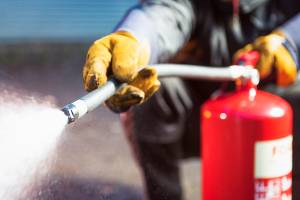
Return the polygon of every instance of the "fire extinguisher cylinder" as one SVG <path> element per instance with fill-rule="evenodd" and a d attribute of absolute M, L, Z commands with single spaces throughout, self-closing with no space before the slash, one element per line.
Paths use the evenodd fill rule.
<path fill-rule="evenodd" d="M 203 181 L 203 200 L 224 200 L 241 199 L 245 200 L 276 199 L 287 199 L 291 200 L 292 170 L 292 109 L 286 101 L 279 97 L 269 93 L 251 88 L 245 89 L 223 94 L 207 101 L 201 108 L 202 167 Z"/>

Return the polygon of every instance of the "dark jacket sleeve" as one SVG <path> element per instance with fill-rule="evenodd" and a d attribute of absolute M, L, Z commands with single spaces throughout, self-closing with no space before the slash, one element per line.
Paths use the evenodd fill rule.
<path fill-rule="evenodd" d="M 140 41 L 144 40 L 148 41 L 151 47 L 151 63 L 162 62 L 174 55 L 184 44 L 189 38 L 192 31 L 195 18 L 194 10 L 191 1 L 187 0 L 146 0 L 140 4 L 132 8 L 123 19 L 117 27 L 116 30 L 124 30 L 129 32 L 136 36 Z"/>

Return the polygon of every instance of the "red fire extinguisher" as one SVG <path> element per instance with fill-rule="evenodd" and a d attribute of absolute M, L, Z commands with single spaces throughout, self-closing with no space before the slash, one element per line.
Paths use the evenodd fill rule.
<path fill-rule="evenodd" d="M 203 200 L 291 200 L 292 196 L 292 121 L 292 112 L 291 108 L 287 102 L 279 97 L 266 92 L 257 90 L 254 85 L 245 84 L 233 92 L 220 95 L 209 100 L 202 106 L 201 116 L 202 148 Z M 252 56 L 243 58 L 246 64 L 250 64 L 257 61 L 257 55 Z"/>

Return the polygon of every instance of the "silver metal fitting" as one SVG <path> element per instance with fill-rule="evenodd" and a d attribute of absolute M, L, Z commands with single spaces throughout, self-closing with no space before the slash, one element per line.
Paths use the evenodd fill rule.
<path fill-rule="evenodd" d="M 232 76 L 234 80 L 238 79 L 242 79 L 244 83 L 245 82 L 251 81 L 252 84 L 256 86 L 257 85 L 258 85 L 260 80 L 259 75 L 259 73 L 257 69 L 253 68 L 253 66 L 247 66 L 234 65 L 229 67 L 230 71 L 231 69 Z"/>
<path fill-rule="evenodd" d="M 68 124 L 74 122 L 78 117 L 78 113 L 76 108 L 73 104 L 69 104 L 65 106 L 62 110 L 67 117 L 68 117 Z"/>

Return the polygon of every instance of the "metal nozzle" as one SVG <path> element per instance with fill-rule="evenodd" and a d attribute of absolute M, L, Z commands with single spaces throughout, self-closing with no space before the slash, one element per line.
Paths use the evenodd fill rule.
<path fill-rule="evenodd" d="M 64 113 L 68 118 L 68 124 L 74 122 L 76 118 L 75 117 L 74 112 L 71 107 L 72 107 L 72 104 L 69 104 L 65 106 L 62 110 Z"/>
<path fill-rule="evenodd" d="M 79 118 L 79 116 L 78 109 L 73 104 L 69 104 L 65 106 L 62 110 L 64 113 L 68 118 L 68 123 L 72 123 L 73 122 L 77 119 Z"/>

